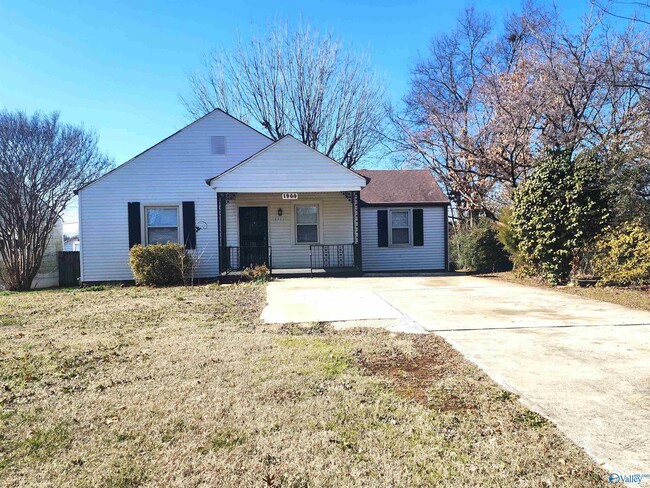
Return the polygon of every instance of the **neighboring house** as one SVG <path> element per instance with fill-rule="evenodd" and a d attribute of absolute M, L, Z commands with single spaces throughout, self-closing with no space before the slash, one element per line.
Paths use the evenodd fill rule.
<path fill-rule="evenodd" d="M 63 222 L 60 218 L 54 227 L 45 251 L 39 271 L 32 284 L 32 288 L 37 289 L 55 287 L 59 285 L 58 260 L 58 252 L 63 250 Z M 2 282 L 0 279 L 0 290 L 2 287 Z"/>
<path fill-rule="evenodd" d="M 65 235 L 64 238 L 64 251 L 80 251 L 80 240 L 78 235 Z"/>
<path fill-rule="evenodd" d="M 254 264 L 267 264 L 274 270 L 304 270 L 410 271 L 447 270 L 447 200 L 428 171 L 405 170 L 375 171 L 368 170 L 352 171 L 289 136 L 275 142 L 242 122 L 218 109 L 196 121 L 78 191 L 81 250 L 81 282 L 128 281 L 134 279 L 129 264 L 129 249 L 132 245 L 174 241 L 183 243 L 193 252 L 199 262 L 196 277 L 211 278 Z"/>

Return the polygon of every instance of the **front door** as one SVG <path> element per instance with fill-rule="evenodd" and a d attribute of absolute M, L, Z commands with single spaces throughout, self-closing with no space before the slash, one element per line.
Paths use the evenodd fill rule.
<path fill-rule="evenodd" d="M 269 266 L 268 259 L 268 211 L 267 207 L 239 207 L 240 261 L 240 266 L 243 268 L 265 264 L 264 265 Z"/>

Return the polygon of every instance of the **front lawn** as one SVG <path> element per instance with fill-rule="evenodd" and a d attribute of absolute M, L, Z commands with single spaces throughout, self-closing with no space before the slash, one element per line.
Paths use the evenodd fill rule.
<path fill-rule="evenodd" d="M 522 407 L 515 397 L 501 390 L 437 336 L 405 336 L 374 330 L 335 332 L 325 325 L 269 327 L 257 322 L 265 300 L 265 286 L 208 286 L 189 288 L 98 288 L 0 294 L 0 486 L 226 486 L 295 487 L 318 486 L 602 486 L 605 474 L 592 461 L 545 420 Z"/>

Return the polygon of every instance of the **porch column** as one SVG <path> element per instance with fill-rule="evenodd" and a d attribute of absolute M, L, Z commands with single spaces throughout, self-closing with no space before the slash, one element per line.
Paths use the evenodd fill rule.
<path fill-rule="evenodd" d="M 360 202 L 360 191 L 354 191 L 352 198 L 353 220 L 354 258 L 355 266 L 361 271 L 362 269 L 361 235 L 361 225 Z"/>
<path fill-rule="evenodd" d="M 218 250 L 218 273 L 220 276 L 224 269 L 223 262 L 224 264 L 223 248 L 225 245 L 225 219 L 224 215 L 225 207 L 222 194 L 217 192 L 216 194 L 217 204 L 217 216 Z"/>

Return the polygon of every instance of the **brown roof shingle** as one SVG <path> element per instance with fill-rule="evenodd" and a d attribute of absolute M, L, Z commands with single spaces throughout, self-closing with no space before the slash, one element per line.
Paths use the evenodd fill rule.
<path fill-rule="evenodd" d="M 361 201 L 366 204 L 412 204 L 449 203 L 448 199 L 435 181 L 430 171 L 426 170 L 357 170 L 357 172 L 368 180 L 367 186 L 361 190 Z"/>

